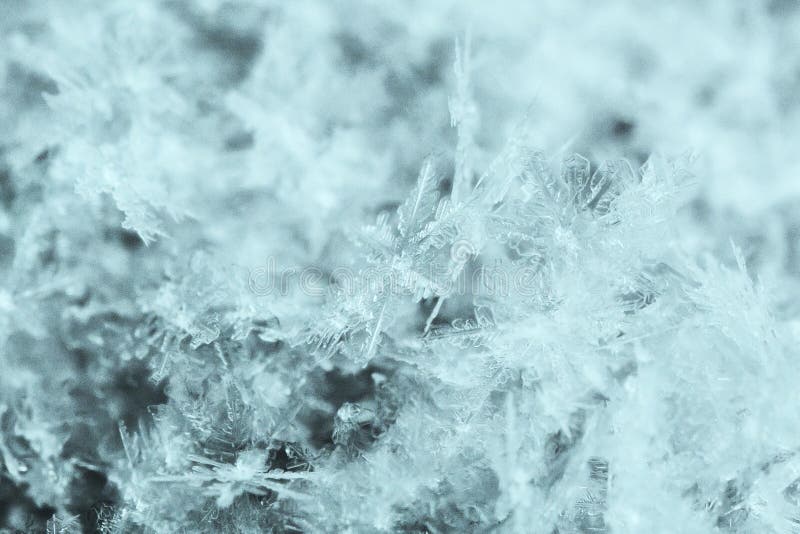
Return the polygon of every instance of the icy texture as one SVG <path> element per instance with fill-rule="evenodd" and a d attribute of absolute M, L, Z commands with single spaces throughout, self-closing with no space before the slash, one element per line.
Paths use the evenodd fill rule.
<path fill-rule="evenodd" d="M 462 1 L 78 0 L 0 1 L 0 530 L 53 533 L 293 532 L 726 533 L 800 533 L 800 348 L 800 16 L 795 0 L 642 2 Z"/>

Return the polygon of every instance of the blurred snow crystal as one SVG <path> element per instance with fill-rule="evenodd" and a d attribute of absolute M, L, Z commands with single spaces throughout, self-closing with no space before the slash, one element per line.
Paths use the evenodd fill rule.
<path fill-rule="evenodd" d="M 800 533 L 800 3 L 796 0 L 563 1 L 145 0 L 0 0 L 0 532 L 101 533 L 505 533 L 546 534 Z"/>

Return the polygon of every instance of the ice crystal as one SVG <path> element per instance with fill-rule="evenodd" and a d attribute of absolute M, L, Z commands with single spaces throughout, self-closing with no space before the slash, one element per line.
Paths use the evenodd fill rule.
<path fill-rule="evenodd" d="M 246 0 L 36 1 L 0 0 L 0 531 L 66 533 L 252 532 L 765 533 L 800 532 L 800 444 L 797 437 L 800 243 L 796 149 L 800 134 L 800 10 L 792 1 L 643 3 L 625 0 L 468 3 L 446 0 L 403 3 Z"/>

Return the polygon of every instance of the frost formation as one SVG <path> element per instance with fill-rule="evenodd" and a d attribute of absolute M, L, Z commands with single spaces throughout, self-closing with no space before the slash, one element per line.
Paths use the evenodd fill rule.
<path fill-rule="evenodd" d="M 6 0 L 0 2 L 0 532 L 273 533 L 800 533 L 800 374 L 800 159 L 800 6 L 794 0 L 639 2 L 635 1 L 427 2 L 221 0 Z"/>

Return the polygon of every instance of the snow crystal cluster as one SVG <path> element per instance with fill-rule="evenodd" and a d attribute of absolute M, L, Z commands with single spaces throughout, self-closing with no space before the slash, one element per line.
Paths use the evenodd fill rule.
<path fill-rule="evenodd" d="M 270 533 L 780 534 L 800 531 L 800 3 L 795 0 L 677 0 L 670 2 L 563 0 L 468 2 L 460 0 L 0 0 L 0 532 L 101 533 Z"/>

